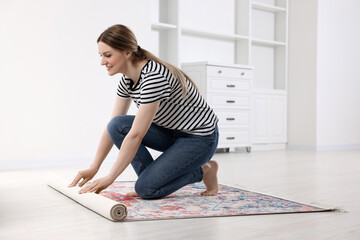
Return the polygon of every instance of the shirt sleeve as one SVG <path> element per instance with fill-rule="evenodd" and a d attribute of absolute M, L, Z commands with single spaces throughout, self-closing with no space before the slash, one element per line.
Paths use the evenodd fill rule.
<path fill-rule="evenodd" d="M 169 80 L 159 73 L 151 73 L 145 77 L 142 86 L 141 86 L 139 103 L 142 104 L 147 104 L 155 102 L 160 100 L 164 100 L 169 98 L 171 93 L 171 87 L 169 81 L 167 81 Z"/>
<path fill-rule="evenodd" d="M 123 75 L 119 82 L 117 89 L 117 94 L 120 98 L 124 98 L 126 99 L 130 98 L 129 91 L 128 93 L 127 85 L 125 81 L 125 77 Z"/>

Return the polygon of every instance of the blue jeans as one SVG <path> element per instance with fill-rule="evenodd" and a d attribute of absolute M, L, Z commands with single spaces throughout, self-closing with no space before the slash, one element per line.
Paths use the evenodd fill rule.
<path fill-rule="evenodd" d="M 135 186 L 135 190 L 140 197 L 144 199 L 155 199 L 164 197 L 189 184 L 202 181 L 203 173 L 201 166 L 208 162 L 214 154 L 218 143 L 218 127 L 211 135 L 201 136 L 190 134 L 177 130 L 172 130 L 164 128 L 153 123 L 150 127 L 141 144 L 134 158 L 131 163 L 138 177 Z M 123 140 L 130 130 L 135 117 L 128 115 L 122 115 L 114 118 L 108 123 L 108 132 L 115 145 L 120 149 Z M 162 152 L 162 153 L 155 161 L 153 158 L 146 147 Z"/>

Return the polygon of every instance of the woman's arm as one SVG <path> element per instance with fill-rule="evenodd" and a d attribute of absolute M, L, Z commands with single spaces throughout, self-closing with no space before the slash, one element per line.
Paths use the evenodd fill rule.
<path fill-rule="evenodd" d="M 105 127 L 98 146 L 95 157 L 91 165 L 91 167 L 93 167 L 99 169 L 102 163 L 110 151 L 114 144 L 113 143 L 108 133 L 107 128 L 108 127 Z M 111 119 L 117 116 L 122 115 L 126 115 L 130 106 L 131 102 L 131 99 L 124 99 L 117 97 L 113 108 Z"/>
<path fill-rule="evenodd" d="M 73 181 L 69 186 L 70 187 L 76 186 L 76 185 L 82 178 L 83 180 L 79 185 L 80 187 L 93 178 L 99 169 L 102 163 L 110 151 L 113 146 L 113 143 L 108 133 L 107 128 L 105 128 L 100 139 L 93 162 L 87 170 L 79 171 L 77 175 Z M 112 113 L 111 119 L 116 116 L 121 115 L 126 115 L 128 111 L 129 107 L 131 103 L 131 99 L 116 98 Z"/>
<path fill-rule="evenodd" d="M 140 145 L 143 138 L 146 134 L 154 118 L 159 106 L 160 101 L 156 101 L 158 102 L 148 104 L 140 105 L 132 126 L 129 132 L 123 141 L 115 162 L 109 173 L 106 177 L 98 179 L 92 182 L 92 183 L 80 190 L 80 193 L 93 192 L 99 193 L 100 192 L 114 182 L 117 177 L 126 169 L 131 162 L 135 155 Z"/>

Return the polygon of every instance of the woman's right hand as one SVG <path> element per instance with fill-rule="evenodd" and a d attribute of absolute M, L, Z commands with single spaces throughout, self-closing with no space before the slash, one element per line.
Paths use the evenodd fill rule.
<path fill-rule="evenodd" d="M 76 186 L 81 179 L 84 179 L 79 183 L 79 187 L 81 187 L 87 182 L 93 178 L 96 174 L 98 170 L 99 169 L 95 168 L 90 167 L 90 168 L 85 170 L 79 171 L 77 175 L 74 179 L 73 182 L 67 187 L 72 187 Z"/>

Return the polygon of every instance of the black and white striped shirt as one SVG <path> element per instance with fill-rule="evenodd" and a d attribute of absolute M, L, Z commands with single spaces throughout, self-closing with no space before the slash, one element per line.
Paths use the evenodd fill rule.
<path fill-rule="evenodd" d="M 139 80 L 135 86 L 133 86 L 133 81 L 124 75 L 119 82 L 117 90 L 117 95 L 122 98 L 132 98 L 138 108 L 142 104 L 147 104 L 160 101 L 159 108 L 153 120 L 154 124 L 170 129 L 183 131 L 187 133 L 198 135 L 210 135 L 215 129 L 218 119 L 214 112 L 188 79 L 186 79 L 188 93 L 184 99 L 180 83 L 166 67 L 154 61 L 150 60 L 143 68 L 140 75 Z"/>

